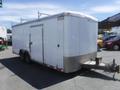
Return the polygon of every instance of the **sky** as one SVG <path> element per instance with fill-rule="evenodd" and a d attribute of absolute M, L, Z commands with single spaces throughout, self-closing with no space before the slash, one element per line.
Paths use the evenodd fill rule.
<path fill-rule="evenodd" d="M 118 13 L 120 13 L 120 0 L 3 0 L 3 6 L 4 7 L 0 8 L 0 26 L 4 26 L 8 28 L 12 28 L 10 27 L 15 24 L 20 23 L 21 18 L 26 20 L 30 20 L 37 19 L 38 17 L 38 11 L 42 13 L 45 13 L 50 15 L 65 11 L 74 11 L 81 12 L 86 14 L 91 15 L 95 17 L 100 21 L 101 21 L 109 17 Z"/>

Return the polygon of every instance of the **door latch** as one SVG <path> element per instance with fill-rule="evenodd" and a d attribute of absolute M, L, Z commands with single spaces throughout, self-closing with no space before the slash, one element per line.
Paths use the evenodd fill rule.
<path fill-rule="evenodd" d="M 58 49 L 60 46 L 58 43 L 57 45 Z"/>

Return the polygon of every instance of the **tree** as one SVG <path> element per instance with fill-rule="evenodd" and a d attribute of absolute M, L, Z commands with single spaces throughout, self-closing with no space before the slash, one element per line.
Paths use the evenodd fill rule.
<path fill-rule="evenodd" d="M 7 28 L 7 33 L 12 33 L 12 30 L 8 29 Z"/>
<path fill-rule="evenodd" d="M 0 0 L 0 9 L 2 6 L 2 0 Z"/>

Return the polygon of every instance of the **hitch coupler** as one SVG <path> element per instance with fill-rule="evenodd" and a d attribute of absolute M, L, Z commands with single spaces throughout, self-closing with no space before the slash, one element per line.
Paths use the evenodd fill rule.
<path fill-rule="evenodd" d="M 97 69 L 102 70 L 113 73 L 117 73 L 115 72 L 120 73 L 120 65 L 117 65 L 115 61 L 115 60 L 114 58 L 112 63 L 102 63 L 102 58 L 97 58 L 94 60 L 88 61 L 82 64 L 81 64 L 83 68 L 93 69 Z"/>

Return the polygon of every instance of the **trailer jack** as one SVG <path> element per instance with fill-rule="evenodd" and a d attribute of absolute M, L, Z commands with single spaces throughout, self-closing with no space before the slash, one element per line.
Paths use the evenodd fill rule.
<path fill-rule="evenodd" d="M 83 68 L 92 69 L 94 69 L 103 70 L 107 72 L 114 73 L 113 78 L 115 81 L 115 75 L 116 73 L 120 73 L 120 65 L 117 65 L 115 61 L 115 60 L 114 58 L 112 63 L 104 63 L 102 62 L 102 58 L 97 58 L 94 60 L 88 61 L 82 64 L 81 64 Z"/>

